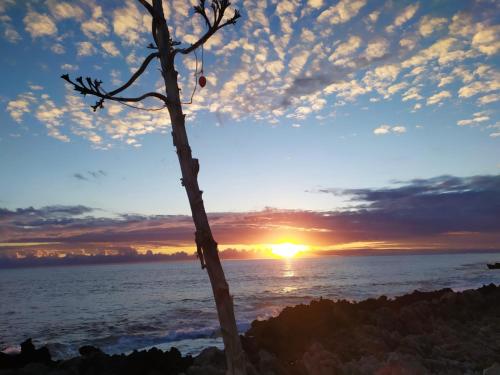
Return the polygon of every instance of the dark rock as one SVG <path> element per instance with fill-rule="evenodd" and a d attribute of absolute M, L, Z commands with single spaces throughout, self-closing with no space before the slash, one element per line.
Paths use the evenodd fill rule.
<path fill-rule="evenodd" d="M 410 355 L 402 355 L 398 353 L 390 353 L 388 359 L 376 372 L 377 375 L 394 375 L 398 374 L 411 375 L 422 375 L 429 374 L 425 367 L 423 367 L 418 358 Z"/>
<path fill-rule="evenodd" d="M 42 363 L 51 363 L 51 356 L 48 348 L 44 347 L 40 348 L 41 349 L 36 349 L 32 342 L 31 337 L 21 344 L 21 351 L 20 355 L 25 363 L 35 362 Z"/>
<path fill-rule="evenodd" d="M 56 365 L 56 370 L 53 371 L 60 371 L 53 374 L 51 373 L 50 375 L 60 374 L 63 375 L 79 375 L 80 373 L 80 369 L 82 362 L 83 359 L 80 357 L 75 357 L 77 358 L 72 358 L 67 360 L 61 361 Z"/>
<path fill-rule="evenodd" d="M 92 356 L 95 355 L 100 355 L 104 354 L 100 349 L 93 346 L 87 345 L 79 348 L 79 352 L 81 356 L 86 357 Z"/>
<path fill-rule="evenodd" d="M 483 371 L 483 375 L 500 375 L 500 364 L 498 363 L 494 363 L 494 364 Z"/>
<path fill-rule="evenodd" d="M 210 347 L 204 349 L 198 356 L 194 358 L 193 364 L 199 366 L 213 365 L 214 366 L 224 368 L 226 367 L 225 355 L 223 351 L 215 347 Z"/>
<path fill-rule="evenodd" d="M 29 375 L 33 374 L 48 375 L 153 375 L 174 375 L 185 373 L 192 364 L 194 359 L 190 356 L 183 357 L 176 348 L 171 348 L 168 352 L 153 348 L 147 351 L 135 351 L 129 355 L 116 355 L 110 356 L 104 353 L 100 349 L 90 346 L 80 347 L 80 357 L 58 362 L 46 359 L 51 357 L 46 348 L 35 349 L 30 339 L 22 343 L 22 350 L 20 355 L 0 355 L 0 369 L 4 368 L 17 369 L 8 375 Z M 0 375 L 4 375 L 0 370 Z"/>
<path fill-rule="evenodd" d="M 364 356 L 355 361 L 349 362 L 342 365 L 342 373 L 348 375 L 368 375 L 375 374 L 377 370 L 381 367 L 381 363 L 373 354 L 368 356 Z"/>
<path fill-rule="evenodd" d="M 259 358 L 257 367 L 261 375 L 273 375 L 280 374 L 285 372 L 285 370 L 276 356 L 264 350 L 260 350 L 258 354 L 258 358 Z"/>
<path fill-rule="evenodd" d="M 198 356 L 194 358 L 193 364 L 188 370 L 187 375 L 224 375 L 226 370 L 226 364 L 224 352 L 219 349 L 215 347 L 210 347 L 203 350 Z"/>
<path fill-rule="evenodd" d="M 255 351 L 264 350 L 281 364 L 280 375 L 337 372 L 348 374 L 401 373 L 415 374 L 424 373 L 455 374 L 480 373 L 498 359 L 500 348 L 500 286 L 488 285 L 476 290 L 457 292 L 447 289 L 431 292 L 414 292 L 394 299 L 380 298 L 357 302 L 320 300 L 304 305 L 284 309 L 279 316 L 265 321 L 255 321 L 245 336 L 245 349 L 250 349 L 250 357 L 256 365 Z"/>
<path fill-rule="evenodd" d="M 21 343 L 21 352 L 18 354 L 14 354 L 10 355 L 3 353 L 0 354 L 0 369 L 11 369 L 20 368 L 32 363 L 40 363 L 51 366 L 56 362 L 51 361 L 51 356 L 49 350 L 45 347 L 39 348 L 41 349 L 36 349 L 32 342 L 31 338 L 30 338 Z"/>
<path fill-rule="evenodd" d="M 38 363 L 34 362 L 35 363 L 30 363 L 24 366 L 22 369 L 18 370 L 20 375 L 48 375 L 51 370 L 48 366 L 42 363 Z"/>
<path fill-rule="evenodd" d="M 392 299 L 384 297 L 357 302 L 321 300 L 284 309 L 279 316 L 265 321 L 254 321 L 250 329 L 241 339 L 248 361 L 248 375 L 320 375 L 405 374 L 409 375 L 430 374 L 477 374 L 494 375 L 500 373 L 498 361 L 500 350 L 500 287 L 490 284 L 474 291 L 454 292 L 448 289 L 432 292 L 416 292 Z M 52 361 L 47 348 L 36 349 L 30 338 L 21 344 L 21 354 L 9 355 L 0 352 L 0 375 L 225 375 L 226 367 L 224 352 L 216 348 L 207 348 L 194 359 L 190 356 L 183 357 L 175 347 L 165 352 L 156 348 L 131 353 L 111 356 L 92 346 L 80 347 L 80 357 L 58 362 Z"/>
<path fill-rule="evenodd" d="M 9 355 L 2 352 L 0 352 L 0 370 L 5 369 L 15 368 L 15 359 L 14 355 Z"/>
<path fill-rule="evenodd" d="M 305 368 L 308 375 L 333 375 L 340 374 L 340 362 L 336 356 L 332 353 L 328 351 L 319 343 L 315 342 L 309 348 L 302 357 L 302 363 Z"/>

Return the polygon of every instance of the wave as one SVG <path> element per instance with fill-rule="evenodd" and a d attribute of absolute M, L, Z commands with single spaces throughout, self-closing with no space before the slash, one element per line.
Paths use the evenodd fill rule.
<path fill-rule="evenodd" d="M 196 355 L 203 349 L 208 346 L 222 346 L 222 339 L 219 327 L 212 326 L 196 329 L 181 329 L 175 330 L 164 335 L 156 334 L 146 335 L 142 334 L 116 335 L 112 335 L 96 339 L 88 339 L 83 342 L 73 343 L 62 343 L 58 342 L 48 343 L 39 343 L 39 345 L 46 345 L 49 349 L 54 359 L 67 359 L 73 357 L 78 356 L 78 348 L 84 345 L 91 345 L 99 348 L 109 354 L 114 354 L 129 353 L 135 350 L 143 350 L 151 348 L 155 346 L 161 349 L 168 349 L 173 346 L 177 347 L 184 355 Z M 238 322 L 237 327 L 239 332 L 243 333 L 250 328 L 251 322 Z M 12 353 L 19 352 L 20 347 L 14 345 L 1 350 L 6 353 Z"/>

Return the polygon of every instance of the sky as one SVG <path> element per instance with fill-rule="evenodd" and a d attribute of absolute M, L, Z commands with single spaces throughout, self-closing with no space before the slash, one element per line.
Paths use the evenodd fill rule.
<path fill-rule="evenodd" d="M 221 248 L 251 251 L 279 242 L 303 243 L 316 250 L 364 248 L 483 249 L 500 248 L 499 204 L 500 140 L 500 3 L 488 0 L 430 0 L 426 1 L 344 0 L 265 1 L 233 1 L 242 16 L 237 23 L 221 30 L 203 47 L 203 69 L 208 86 L 196 90 L 192 104 L 184 105 L 193 155 L 200 160 L 199 181 Z M 90 107 L 96 100 L 82 97 L 59 77 L 63 74 L 101 79 L 107 92 L 124 83 L 151 52 L 150 17 L 137 1 L 112 1 L 0 0 L 0 66 L 2 72 L 0 126 L 0 255 L 91 253 L 108 251 L 191 251 L 193 232 L 187 198 L 180 182 L 180 171 L 171 138 L 167 110 L 145 111 L 107 102 L 95 114 Z M 189 47 L 204 33 L 203 18 L 194 15 L 189 1 L 164 1 L 166 19 L 174 39 Z M 195 83 L 195 65 L 202 66 L 202 53 L 177 58 L 182 98 L 188 102 Z M 127 92 L 131 97 L 153 90 L 164 92 L 157 60 Z M 153 98 L 143 103 L 144 109 L 161 107 Z"/>

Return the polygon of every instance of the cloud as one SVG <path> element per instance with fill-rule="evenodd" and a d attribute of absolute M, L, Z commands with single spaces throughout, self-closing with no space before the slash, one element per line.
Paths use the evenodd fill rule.
<path fill-rule="evenodd" d="M 347 41 L 338 45 L 335 50 L 328 59 L 329 60 L 334 62 L 334 64 L 343 65 L 344 62 L 349 61 L 344 58 L 351 56 L 361 45 L 361 38 L 357 36 L 350 36 Z"/>
<path fill-rule="evenodd" d="M 465 57 L 466 53 L 460 50 L 454 49 L 457 44 L 457 39 L 447 37 L 437 41 L 427 48 L 421 50 L 410 58 L 402 62 L 402 67 L 407 68 L 414 66 L 424 65 L 433 60 L 437 59 L 439 63 L 443 65 L 453 61 L 462 61 Z"/>
<path fill-rule="evenodd" d="M 317 9 L 321 8 L 323 5 L 323 0 L 308 0 L 307 4 L 312 8 Z"/>
<path fill-rule="evenodd" d="M 415 100 L 419 100 L 423 99 L 423 96 L 421 95 L 418 87 L 412 87 L 403 94 L 402 95 L 402 101 Z"/>
<path fill-rule="evenodd" d="M 438 87 L 442 87 L 447 85 L 454 81 L 454 77 L 452 76 L 444 76 L 446 77 L 441 77 L 438 84 Z"/>
<path fill-rule="evenodd" d="M 178 252 L 171 254 L 153 254 L 150 250 L 143 254 L 130 247 L 122 246 L 108 246 L 104 249 L 98 250 L 90 249 L 83 251 L 75 251 L 62 257 L 55 251 L 45 251 L 43 256 L 39 256 L 36 252 L 28 253 L 24 258 L 19 258 L 4 256 L 0 256 L 0 269 L 27 267 L 65 266 L 107 264 L 123 264 L 134 263 L 176 261 L 195 260 L 197 255 L 184 252 Z M 232 251 L 226 255 L 224 251 L 220 254 L 223 259 L 227 258 L 232 259 L 239 255 L 243 257 L 247 254 L 232 253 Z"/>
<path fill-rule="evenodd" d="M 141 33 L 145 32 L 149 28 L 146 28 L 147 23 L 145 21 L 142 10 L 138 9 L 135 2 L 127 0 L 124 7 L 114 10 L 113 15 L 113 27 L 114 31 L 126 44 L 133 45 L 138 44 L 141 40 Z"/>
<path fill-rule="evenodd" d="M 108 41 L 101 43 L 101 45 L 105 52 L 110 55 L 114 57 L 120 55 L 120 52 L 116 46 L 113 41 Z"/>
<path fill-rule="evenodd" d="M 375 24 L 378 20 L 380 16 L 381 12 L 380 10 L 377 10 L 372 12 L 368 15 L 367 20 L 368 21 L 373 24 Z M 371 31 L 371 26 L 370 29 Z"/>
<path fill-rule="evenodd" d="M 11 17 L 5 14 L 2 14 L 2 12 L 0 9 L 0 23 L 3 29 L 3 36 L 7 41 L 11 43 L 15 43 L 19 42 L 22 38 L 21 36 L 13 26 Z"/>
<path fill-rule="evenodd" d="M 53 205 L 51 206 L 46 206 L 36 209 L 32 207 L 26 208 L 20 208 L 16 210 L 0 209 L 0 220 L 5 221 L 3 220 L 15 218 L 15 222 L 12 224 L 18 224 L 18 222 L 26 220 L 33 224 L 32 220 L 38 222 L 40 219 L 45 220 L 54 219 L 56 218 L 78 216 L 96 211 L 93 208 L 81 205 Z"/>
<path fill-rule="evenodd" d="M 477 49 L 481 52 L 489 56 L 496 54 L 500 49 L 500 25 L 486 27 L 478 31 L 473 37 L 472 42 L 472 46 Z"/>
<path fill-rule="evenodd" d="M 394 133 L 401 134 L 406 132 L 406 127 L 398 125 L 396 126 L 384 125 L 382 125 L 377 128 L 372 132 L 376 135 L 384 135 L 388 134 L 392 132 Z"/>
<path fill-rule="evenodd" d="M 209 215 L 215 236 L 222 249 L 232 243 L 250 245 L 275 242 L 284 236 L 293 237 L 302 242 L 324 249 L 334 245 L 364 241 L 381 241 L 407 247 L 429 246 L 442 249 L 498 248 L 500 236 L 500 174 L 468 177 L 442 176 L 426 179 L 419 179 L 394 183 L 391 187 L 351 189 L 323 188 L 314 192 L 339 196 L 349 205 L 344 209 L 333 211 L 313 211 L 268 209 L 254 212 L 224 213 L 213 213 Z M 98 254 L 109 248 L 153 249 L 157 247 L 167 247 L 173 250 L 190 249 L 189 253 L 194 252 L 193 235 L 194 228 L 191 217 L 183 215 L 145 215 L 131 214 L 96 216 L 100 211 L 84 206 L 49 206 L 40 208 L 27 208 L 14 210 L 0 209 L 0 242 L 22 244 L 5 250 L 13 254 L 81 253 Z"/>
<path fill-rule="evenodd" d="M 7 105 L 7 110 L 14 121 L 20 123 L 25 113 L 31 113 L 31 105 L 36 102 L 36 97 L 30 92 L 21 94 L 14 100 L 9 101 Z"/>
<path fill-rule="evenodd" d="M 500 94 L 488 94 L 490 95 L 486 95 L 478 99 L 478 104 L 483 105 L 484 105 L 500 101 Z"/>
<path fill-rule="evenodd" d="M 120 113 L 124 110 L 124 107 L 122 105 L 116 104 L 108 104 L 106 107 L 106 109 L 108 113 L 110 116 L 114 116 Z"/>
<path fill-rule="evenodd" d="M 474 33 L 475 25 L 472 18 L 471 14 L 465 11 L 460 11 L 452 17 L 452 21 L 449 26 L 449 30 L 451 35 L 460 36 L 464 37 L 472 35 Z"/>
<path fill-rule="evenodd" d="M 290 71 L 293 75 L 298 75 L 301 71 L 302 69 L 305 65 L 310 55 L 310 51 L 304 50 L 292 58 L 289 63 Z"/>
<path fill-rule="evenodd" d="M 358 95 L 362 95 L 371 90 L 361 86 L 355 79 L 350 81 L 343 81 L 334 83 L 324 88 L 324 92 L 328 94 L 331 93 L 336 93 L 337 97 L 343 98 L 349 101 L 354 101 Z"/>
<path fill-rule="evenodd" d="M 386 39 L 382 38 L 378 38 L 380 39 L 371 40 L 373 41 L 369 42 L 364 52 L 365 57 L 369 60 L 374 60 L 372 59 L 380 58 L 386 55 L 388 51 L 389 47 L 389 43 Z"/>
<path fill-rule="evenodd" d="M 65 49 L 63 45 L 60 43 L 56 43 L 52 45 L 51 48 L 52 51 L 57 54 L 63 54 L 65 53 Z"/>
<path fill-rule="evenodd" d="M 411 112 L 426 104 L 437 105 L 491 106 L 497 102 L 498 68 L 493 62 L 498 31 L 489 11 L 492 5 L 483 3 L 483 11 L 460 4 L 456 6 L 458 13 L 431 12 L 428 6 L 418 2 L 371 4 L 364 0 L 308 1 L 299 2 L 294 0 L 275 2 L 249 0 L 235 4 L 245 14 L 252 12 L 252 16 L 232 28 L 220 30 L 211 49 L 205 48 L 205 71 L 210 82 L 206 90 L 197 90 L 194 104 L 185 109 L 190 120 L 196 120 L 201 113 L 237 121 L 247 119 L 276 124 L 282 120 L 332 116 L 334 112 L 347 114 L 348 109 L 365 101 L 364 108 L 370 109 L 390 100 L 397 101 Z M 147 51 L 143 49 L 151 39 L 151 18 L 135 0 L 126 0 L 113 5 L 91 6 L 81 2 L 48 0 L 33 4 L 25 10 L 54 23 L 54 38 L 39 45 L 63 56 L 52 56 L 58 66 L 69 63 L 62 73 L 76 68 L 77 57 L 93 56 L 98 53 L 107 56 L 123 56 L 125 65 L 102 58 L 85 58 L 85 66 L 101 70 L 96 77 L 104 81 L 107 89 L 123 83 L 138 66 Z M 110 148 L 120 141 L 137 148 L 142 142 L 142 136 L 154 132 L 164 132 L 169 123 L 164 113 L 148 115 L 132 115 L 128 109 L 105 103 L 105 110 L 90 118 L 87 105 L 76 106 L 77 100 L 67 95 L 63 102 L 55 103 L 56 107 L 69 109 L 59 121 L 70 138 L 73 134 L 89 141 L 91 147 Z M 186 46 L 202 34 L 206 27 L 200 17 L 190 18 L 191 3 L 176 0 L 167 4 L 167 19 L 174 39 Z M 176 61 L 183 98 L 188 100 L 193 87 L 194 55 L 178 56 Z M 137 83 L 131 90 L 139 92 L 151 91 L 151 83 L 160 90 L 161 77 L 153 63 L 148 70 L 150 77 Z M 156 106 L 151 99 L 146 106 Z"/>
<path fill-rule="evenodd" d="M 397 28 L 403 25 L 411 19 L 416 13 L 419 8 L 419 3 L 415 3 L 415 4 L 408 5 L 395 19 L 393 24 L 387 27 L 386 26 L 386 31 L 390 33 L 394 32 L 396 28 Z"/>
<path fill-rule="evenodd" d="M 494 132 L 490 133 L 490 137 L 495 138 L 496 138 L 500 137 L 500 121 L 492 125 L 487 126 L 486 128 L 488 129 L 492 129 L 493 131 Z M 500 165 L 499 166 L 500 168 Z"/>
<path fill-rule="evenodd" d="M 106 20 L 102 14 L 102 8 L 99 6 L 94 6 L 93 8 L 92 17 L 81 24 L 81 29 L 85 36 L 91 39 L 95 39 L 103 36 L 107 36 L 109 33 L 109 29 L 108 24 Z"/>
<path fill-rule="evenodd" d="M 357 228 L 369 228 L 374 232 L 379 231 L 386 234 L 393 230 L 394 235 L 399 236 L 404 233 L 408 235 L 417 234 L 427 234 L 467 232 L 483 232 L 500 233 L 500 223 L 495 219 L 500 212 L 500 175 L 495 176 L 483 176 L 463 177 L 443 176 L 427 179 L 418 179 L 405 182 L 400 182 L 398 187 L 375 189 L 349 189 L 345 190 L 331 189 L 323 189 L 322 192 L 346 196 L 351 196 L 352 201 L 362 205 L 350 215 Z"/>
<path fill-rule="evenodd" d="M 483 81 L 475 81 L 468 85 L 461 87 L 458 92 L 459 97 L 467 98 L 482 93 L 487 93 L 493 91 L 500 90 L 500 80 L 494 79 L 493 80 Z"/>
<path fill-rule="evenodd" d="M 470 119 L 460 120 L 457 123 L 457 125 L 462 126 L 466 126 L 477 125 L 482 122 L 488 121 L 491 118 L 484 112 L 478 112 L 473 114 L 473 118 Z"/>
<path fill-rule="evenodd" d="M 70 71 L 75 71 L 79 69 L 80 68 L 76 65 L 70 64 L 65 64 L 61 65 L 61 70 L 65 72 Z"/>
<path fill-rule="evenodd" d="M 92 43 L 91 43 L 87 41 L 83 42 L 79 42 L 76 44 L 77 48 L 77 55 L 80 56 L 90 56 L 96 53 L 96 50 Z"/>
<path fill-rule="evenodd" d="M 46 14 L 38 13 L 32 10 L 30 10 L 24 18 L 25 29 L 31 36 L 33 38 L 45 36 L 55 36 L 57 33 L 57 27 L 53 20 Z"/>
<path fill-rule="evenodd" d="M 401 134 L 406 132 L 406 128 L 403 126 L 394 126 L 391 130 L 396 133 Z"/>
<path fill-rule="evenodd" d="M 4 1 L 0 2 L 0 13 L 4 13 L 10 6 L 15 5 L 15 0 L 2 0 Z"/>
<path fill-rule="evenodd" d="M 42 94 L 42 98 L 43 100 L 35 112 L 35 116 L 40 122 L 44 123 L 48 131 L 48 135 L 54 138 L 64 142 L 69 142 L 70 140 L 68 136 L 61 133 L 60 129 L 63 124 L 62 122 L 62 118 L 67 109 L 58 107 L 49 97 L 47 94 Z"/>
<path fill-rule="evenodd" d="M 366 0 L 341 0 L 335 5 L 331 6 L 320 14 L 318 18 L 318 22 L 327 22 L 331 24 L 335 24 L 344 23 L 348 21 L 352 18 L 357 15 L 361 8 L 363 8 L 366 4 Z"/>
<path fill-rule="evenodd" d="M 427 105 L 433 105 L 441 103 L 443 100 L 448 98 L 452 97 L 451 93 L 448 91 L 442 91 L 433 95 L 427 99 Z"/>
<path fill-rule="evenodd" d="M 48 0 L 46 3 L 52 15 L 57 19 L 63 20 L 73 18 L 79 20 L 83 18 L 84 14 L 83 10 L 77 5 L 73 3 L 63 2 L 56 0 Z"/>
<path fill-rule="evenodd" d="M 422 17 L 419 23 L 418 29 L 420 34 L 424 37 L 428 37 L 429 36 L 436 31 L 440 29 L 448 22 L 446 18 L 440 17 L 432 17 L 428 15 L 427 15 L 423 17 Z"/>
<path fill-rule="evenodd" d="M 373 130 L 374 134 L 378 135 L 382 135 L 389 134 L 391 127 L 388 125 L 381 125 L 381 126 Z"/>
<path fill-rule="evenodd" d="M 74 176 L 73 177 L 78 180 L 84 181 L 88 181 L 88 178 L 82 174 L 80 173 L 76 173 L 72 175 Z"/>
<path fill-rule="evenodd" d="M 72 175 L 75 179 L 82 181 L 90 181 L 91 179 L 96 180 L 101 178 L 107 176 L 106 172 L 102 170 L 99 170 L 95 171 L 88 171 L 84 173 L 76 173 Z"/>
<path fill-rule="evenodd" d="M 104 176 L 107 176 L 107 173 L 105 171 L 101 170 L 96 170 L 98 171 L 88 171 L 87 173 L 94 178 L 100 178 Z"/>

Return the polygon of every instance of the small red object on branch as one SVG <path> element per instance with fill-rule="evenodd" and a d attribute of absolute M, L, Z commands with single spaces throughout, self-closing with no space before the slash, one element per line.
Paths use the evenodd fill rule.
<path fill-rule="evenodd" d="M 206 77 L 202 75 L 199 78 L 199 84 L 202 88 L 205 87 L 205 86 L 207 82 Z"/>

